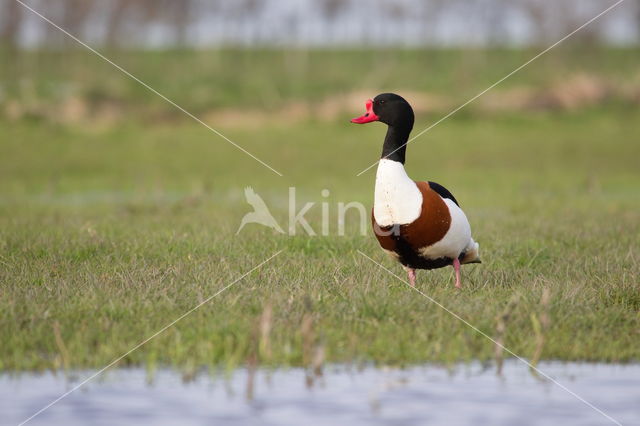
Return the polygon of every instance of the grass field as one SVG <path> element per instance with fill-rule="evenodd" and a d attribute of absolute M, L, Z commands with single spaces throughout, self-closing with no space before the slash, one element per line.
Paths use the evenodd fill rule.
<path fill-rule="evenodd" d="M 195 122 L 180 118 L 167 106 L 92 56 L 73 52 L 67 74 L 60 56 L 27 54 L 2 74 L 5 104 L 56 106 L 52 88 L 72 84 L 83 97 L 112 96 L 131 114 L 107 124 L 60 122 L 29 114 L 0 118 L 0 368 L 4 370 L 101 367 L 281 249 L 280 255 L 123 360 L 125 364 L 168 365 L 190 372 L 203 365 L 231 368 L 250 362 L 266 365 L 309 365 L 315 362 L 368 362 L 402 364 L 493 358 L 493 344 L 357 253 L 359 249 L 403 277 L 403 270 L 384 255 L 371 235 L 359 236 L 356 214 L 348 217 L 347 236 L 310 237 L 281 235 L 253 224 L 235 236 L 241 217 L 252 209 L 244 201 L 243 188 L 250 185 L 263 197 L 280 223 L 286 227 L 288 187 L 296 186 L 300 208 L 305 201 L 324 201 L 319 192 L 330 189 L 329 203 L 359 201 L 371 206 L 375 169 L 357 178 L 356 174 L 378 159 L 384 132 L 382 125 L 357 126 L 347 123 L 361 108 L 329 120 L 269 120 L 259 126 L 213 126 L 284 174 L 279 177 Z M 530 359 L 544 336 L 542 359 L 636 361 L 640 358 L 640 256 L 637 249 L 640 235 L 640 109 L 634 104 L 612 99 L 604 103 L 566 110 L 513 111 L 494 114 L 464 110 L 409 145 L 407 169 L 413 178 L 439 181 L 453 191 L 468 215 L 484 264 L 463 267 L 463 291 L 454 291 L 451 268 L 418 274 L 418 288 L 492 337 L 498 335 L 498 317 L 510 309 L 503 338 L 507 348 Z M 262 52 L 121 53 L 122 64 L 197 113 L 218 108 L 277 108 L 292 99 L 312 100 L 348 89 L 412 90 L 445 93 L 462 102 L 529 58 L 530 52 Z M 541 86 L 560 81 L 564 72 L 588 72 L 622 85 L 637 80 L 639 68 L 624 51 L 567 52 L 548 56 L 508 82 L 507 87 Z M 443 114 L 418 115 L 415 130 L 424 128 Z M 306 217 L 318 231 L 321 208 L 317 204 Z M 147 120 L 145 105 L 169 118 Z M 386 64 L 390 55 L 395 61 L 377 75 L 371 64 Z M 37 62 L 49 60 L 51 76 Z M 17 90 L 32 87 L 31 96 Z M 292 66 L 291 75 L 277 73 Z M 549 302 L 540 301 L 546 288 Z"/>

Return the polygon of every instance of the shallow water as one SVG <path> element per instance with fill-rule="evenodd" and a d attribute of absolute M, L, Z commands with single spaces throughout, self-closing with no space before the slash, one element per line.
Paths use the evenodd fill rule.
<path fill-rule="evenodd" d="M 88 383 L 30 421 L 28 425 L 111 425 L 115 424 L 192 425 L 242 424 L 281 425 L 407 425 L 430 424 L 463 425 L 595 425 L 614 423 L 554 383 L 535 378 L 523 364 L 513 360 L 506 363 L 502 377 L 498 377 L 494 367 L 486 368 L 477 363 L 457 367 L 452 370 L 430 365 L 400 369 L 368 367 L 361 369 L 330 365 L 310 386 L 305 370 L 294 369 L 270 371 L 258 370 L 254 378 L 253 399 L 247 398 L 249 377 L 247 370 L 238 370 L 226 379 L 203 374 L 185 384 L 180 374 L 167 370 L 156 372 L 152 384 L 143 369 L 115 369 Z M 640 364 L 623 365 L 546 362 L 539 365 L 540 369 L 622 424 L 640 424 Z M 75 384 L 60 373 L 0 375 L 0 424 L 19 424 Z M 89 376 L 92 372 L 77 372 L 77 381 Z"/>

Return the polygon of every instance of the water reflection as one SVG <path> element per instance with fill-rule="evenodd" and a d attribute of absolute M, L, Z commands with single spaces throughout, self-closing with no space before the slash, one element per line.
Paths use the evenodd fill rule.
<path fill-rule="evenodd" d="M 371 424 L 416 425 L 421 424 L 473 425 L 486 424 L 522 425 L 564 424 L 569 425 L 601 425 L 610 423 L 606 418 L 553 383 L 533 378 L 526 367 L 515 360 L 505 361 L 502 377 L 496 376 L 495 368 L 477 363 L 449 369 L 430 365 L 400 369 L 365 367 L 327 366 L 320 375 L 311 375 L 304 369 L 274 370 L 238 370 L 232 374 L 199 374 L 186 383 L 180 374 L 166 370 L 156 372 L 151 383 L 144 369 L 116 369 L 81 388 L 31 421 L 29 425 L 140 424 L 166 425 L 241 424 L 296 425 L 346 424 L 350 425 Z M 547 362 L 539 364 L 539 368 L 623 424 L 637 424 L 640 420 L 640 365 L 583 364 Z M 18 424 L 70 388 L 74 384 L 59 373 L 0 375 L 0 415 L 2 424 Z M 78 381 L 91 373 L 77 372 Z"/>

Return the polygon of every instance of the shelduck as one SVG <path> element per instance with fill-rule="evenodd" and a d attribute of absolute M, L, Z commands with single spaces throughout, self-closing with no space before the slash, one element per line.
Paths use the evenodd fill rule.
<path fill-rule="evenodd" d="M 414 125 L 414 111 L 405 99 L 394 93 L 383 93 L 366 102 L 366 114 L 351 120 L 352 123 L 362 124 L 379 121 L 388 126 L 376 175 L 372 223 L 375 235 L 382 248 L 399 261 L 407 272 L 411 286 L 415 286 L 416 269 L 434 269 L 453 265 L 456 277 L 456 288 L 461 288 L 460 264 L 479 263 L 479 245 L 473 240 L 469 223 L 456 198 L 444 187 L 434 182 L 426 181 L 413 181 L 407 174 L 404 167 L 407 141 Z"/>

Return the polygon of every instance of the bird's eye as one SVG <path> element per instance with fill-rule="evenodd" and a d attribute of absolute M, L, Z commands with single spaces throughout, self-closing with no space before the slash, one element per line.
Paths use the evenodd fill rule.
<path fill-rule="evenodd" d="M 384 104 L 385 102 L 385 100 L 379 100 L 379 104 Z"/>

